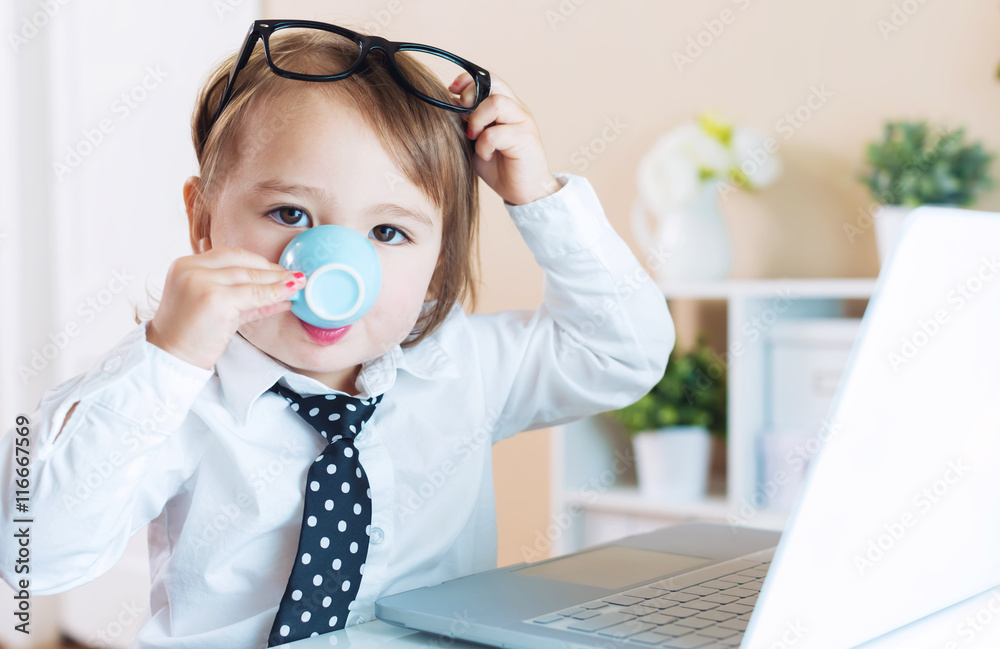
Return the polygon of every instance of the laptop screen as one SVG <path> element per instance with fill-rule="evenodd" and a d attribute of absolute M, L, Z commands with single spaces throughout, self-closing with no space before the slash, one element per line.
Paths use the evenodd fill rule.
<path fill-rule="evenodd" d="M 852 647 L 1000 584 L 1000 516 L 996 515 L 1000 480 L 1000 227 L 1000 214 L 923 206 L 910 214 L 902 224 L 902 235 L 882 269 L 829 414 L 829 436 L 806 476 L 806 484 L 779 544 L 743 645 L 747 649 L 769 648 L 791 626 L 808 629 L 796 647 Z"/>

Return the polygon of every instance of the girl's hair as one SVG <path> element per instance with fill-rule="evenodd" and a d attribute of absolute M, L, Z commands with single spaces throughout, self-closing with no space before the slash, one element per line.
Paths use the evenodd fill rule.
<path fill-rule="evenodd" d="M 395 166 L 441 210 L 443 216 L 442 257 L 429 285 L 430 301 L 426 302 L 413 329 L 400 346 L 413 346 L 440 326 L 455 302 L 467 298 L 474 309 L 479 269 L 476 249 L 479 217 L 478 180 L 471 163 L 475 147 L 465 134 L 465 123 L 458 114 L 431 105 L 406 92 L 392 77 L 384 60 L 372 60 L 383 53 L 379 50 L 370 52 L 362 69 L 344 79 L 331 82 L 314 82 L 284 79 L 267 68 L 262 43 L 258 42 L 246 66 L 238 73 L 232 97 L 209 132 L 209 123 L 216 110 L 239 51 L 225 58 L 211 70 L 200 91 L 192 117 L 191 133 L 200 169 L 200 187 L 190 239 L 194 251 L 200 239 L 209 235 L 208 207 L 239 147 L 253 138 L 239 138 L 264 106 L 281 102 L 281 110 L 269 114 L 284 116 L 295 107 L 294 98 L 301 93 L 323 91 L 354 106 L 375 134 Z M 276 31 L 269 39 L 271 57 L 279 67 L 322 74 L 333 60 L 346 67 L 357 58 L 357 44 L 330 32 Z M 448 103 L 453 96 L 427 67 L 401 52 L 395 58 L 410 84 L 427 95 Z M 393 188 L 394 179 L 386 178 L 387 188 Z"/>

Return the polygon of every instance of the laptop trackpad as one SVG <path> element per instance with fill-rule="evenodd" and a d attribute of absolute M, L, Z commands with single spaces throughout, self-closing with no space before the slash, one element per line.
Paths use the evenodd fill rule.
<path fill-rule="evenodd" d="M 607 589 L 619 589 L 637 582 L 650 580 L 693 568 L 714 561 L 706 558 L 633 548 L 625 546 L 613 545 L 589 551 L 581 552 L 561 558 L 546 561 L 520 569 L 511 571 L 520 574 Z"/>

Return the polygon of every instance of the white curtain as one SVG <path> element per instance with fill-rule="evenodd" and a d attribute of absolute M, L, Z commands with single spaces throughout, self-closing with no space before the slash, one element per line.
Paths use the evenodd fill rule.
<path fill-rule="evenodd" d="M 188 125 L 198 87 L 213 63 L 239 46 L 252 20 L 260 16 L 260 0 L 175 0 L 169 3 L 134 0 L 17 0 L 1 3 L 0 31 L 5 37 L 0 72 L 0 193 L 3 199 L 0 233 L 0 434 L 9 433 L 18 414 L 31 414 L 45 389 L 87 370 L 134 325 L 134 311 L 151 308 L 146 292 L 158 299 L 170 261 L 190 253 L 181 188 L 185 177 L 198 173 Z M 96 581 L 61 595 L 33 599 L 30 637 L 13 631 L 10 614 L 0 628 L 0 644 L 12 647 L 39 646 L 62 632 L 85 644 L 124 648 L 148 615 L 149 580 L 145 528 L 136 533 L 118 565 Z M 0 582 L 0 600 L 12 603 L 10 589 Z M 7 434 L 0 443 L 13 442 Z"/>

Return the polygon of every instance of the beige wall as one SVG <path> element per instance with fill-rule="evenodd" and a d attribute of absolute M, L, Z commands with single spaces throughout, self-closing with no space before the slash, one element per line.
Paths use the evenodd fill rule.
<path fill-rule="evenodd" d="M 1000 5 L 994 0 L 714 0 L 710 2 L 573 0 L 482 2 L 443 0 L 264 0 L 266 18 L 307 18 L 363 27 L 382 18 L 381 36 L 436 45 L 474 61 L 508 82 L 537 119 L 552 170 L 583 174 L 592 182 L 613 225 L 641 258 L 645 257 L 627 225 L 637 161 L 661 133 L 702 110 L 715 108 L 740 124 L 755 126 L 777 138 L 787 171 L 777 183 L 756 194 L 735 195 L 722 205 L 734 241 L 733 277 L 871 277 L 878 271 L 872 230 L 850 243 L 842 230 L 870 200 L 855 176 L 860 172 L 864 142 L 878 136 L 883 119 L 923 118 L 951 127 L 965 125 L 969 135 L 1000 151 L 1000 83 L 994 77 L 1000 58 L 997 40 Z M 523 433 L 494 447 L 501 565 L 523 561 L 520 547 L 534 543 L 536 531 L 548 526 L 548 432 Z M 536 307 L 541 299 L 542 275 L 495 194 L 483 184 L 483 298 L 478 311 Z M 710 21 L 722 17 L 730 22 L 700 55 L 680 71 L 673 58 Z M 815 87 L 833 94 L 789 136 L 778 120 L 806 102 Z M 626 127 L 587 168 L 577 163 L 581 147 L 600 137 L 608 119 Z M 992 191 L 977 207 L 1000 211 L 1000 191 Z M 677 312 L 681 345 L 691 339 L 692 325 Z M 883 35 L 878 23 L 895 17 L 901 28 Z"/>

